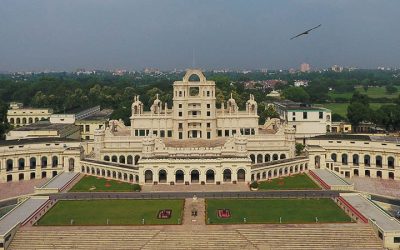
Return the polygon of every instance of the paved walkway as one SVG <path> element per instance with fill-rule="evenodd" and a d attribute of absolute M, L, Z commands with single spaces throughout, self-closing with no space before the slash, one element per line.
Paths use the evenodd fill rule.
<path fill-rule="evenodd" d="M 187 185 L 181 184 L 171 185 L 167 184 L 149 185 L 143 185 L 142 187 L 142 191 L 145 192 L 180 192 L 184 191 L 189 192 L 214 192 L 237 191 L 249 191 L 249 188 L 247 184 L 243 183 L 240 183 L 236 184 L 220 184 L 222 185 L 210 184 L 206 185 L 196 184 Z"/>
<path fill-rule="evenodd" d="M 6 199 L 18 196 L 26 195 L 27 194 L 31 194 L 34 192 L 34 188 L 35 186 L 40 187 L 50 179 L 44 178 L 46 179 L 37 179 L 14 182 L 1 183 L 0 186 L 0 200 Z"/>
<path fill-rule="evenodd" d="M 400 198 L 400 181 L 375 178 L 361 177 L 354 177 L 350 179 L 346 179 L 354 183 L 354 186 L 355 190 L 374 194 L 378 194 L 380 195 L 393 197 Z"/>
<path fill-rule="evenodd" d="M 183 218 L 183 225 L 192 226 L 192 229 L 195 229 L 197 225 L 198 226 L 205 226 L 205 201 L 204 199 L 194 198 L 186 198 L 185 201 L 184 213 Z M 192 214 L 192 212 L 194 212 L 197 214 Z"/>

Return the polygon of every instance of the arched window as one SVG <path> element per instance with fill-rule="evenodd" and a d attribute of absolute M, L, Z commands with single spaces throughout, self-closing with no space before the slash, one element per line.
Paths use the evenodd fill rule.
<path fill-rule="evenodd" d="M 334 153 L 331 154 L 331 159 L 335 162 L 337 162 L 337 155 Z"/>
<path fill-rule="evenodd" d="M 53 156 L 52 159 L 52 167 L 57 167 L 58 165 L 58 157 L 57 156 Z"/>
<path fill-rule="evenodd" d="M 208 169 L 210 170 L 207 170 L 206 175 L 206 182 L 211 183 L 213 183 L 215 180 L 215 173 L 212 169 Z"/>
<path fill-rule="evenodd" d="M 263 155 L 259 154 L 257 156 L 257 163 L 262 163 L 263 161 Z"/>
<path fill-rule="evenodd" d="M 18 170 L 24 170 L 25 164 L 25 159 L 24 158 L 20 158 L 19 160 L 18 158 Z"/>
<path fill-rule="evenodd" d="M 150 170 L 146 170 L 144 174 L 145 174 L 145 183 L 152 183 L 153 181 L 153 172 Z"/>
<path fill-rule="evenodd" d="M 112 162 L 117 162 L 118 160 L 117 156 L 115 155 L 113 155 L 111 159 Z"/>
<path fill-rule="evenodd" d="M 243 169 L 239 169 L 237 172 L 237 181 L 240 182 L 244 182 L 245 180 L 245 170 Z"/>
<path fill-rule="evenodd" d="M 28 119 L 30 125 L 31 124 L 33 123 L 33 119 L 31 118 Z"/>
<path fill-rule="evenodd" d="M 47 157 L 45 156 L 44 155 L 41 159 L 41 166 L 42 168 L 46 168 L 48 163 L 47 162 Z"/>
<path fill-rule="evenodd" d="M 382 157 L 378 155 L 377 157 L 376 155 L 376 166 L 378 167 L 382 167 Z"/>
<path fill-rule="evenodd" d="M 365 155 L 364 158 L 364 165 L 366 166 L 370 166 L 370 156 L 369 155 Z M 369 174 L 369 171 L 368 172 Z"/>
<path fill-rule="evenodd" d="M 264 162 L 268 162 L 271 161 L 271 156 L 268 154 L 266 154 L 264 158 Z"/>
<path fill-rule="evenodd" d="M 255 155 L 254 154 L 250 154 L 250 158 L 253 165 L 255 162 Z"/>
<path fill-rule="evenodd" d="M 10 118 L 10 124 L 14 124 L 14 118 Z"/>
<path fill-rule="evenodd" d="M 343 165 L 347 165 L 348 163 L 348 155 L 346 154 L 342 154 L 342 163 Z"/>
<path fill-rule="evenodd" d="M 70 172 L 73 172 L 74 170 L 75 159 L 74 158 L 70 158 L 68 161 L 69 165 L 68 168 Z"/>
<path fill-rule="evenodd" d="M 359 155 L 357 154 L 353 154 L 353 164 L 354 166 L 358 166 L 359 164 Z"/>
<path fill-rule="evenodd" d="M 231 182 L 231 170 L 229 169 L 225 169 L 223 172 L 223 181 L 226 182 Z"/>
<path fill-rule="evenodd" d="M 128 155 L 127 158 L 127 164 L 133 164 L 133 159 L 132 155 Z"/>
<path fill-rule="evenodd" d="M 104 156 L 104 161 L 110 161 L 110 157 L 107 155 Z"/>
<path fill-rule="evenodd" d="M 35 169 L 36 167 L 36 158 L 35 157 L 31 157 L 30 160 L 30 169 Z"/>
<path fill-rule="evenodd" d="M 392 168 L 393 170 L 394 166 L 394 160 L 395 162 L 394 157 L 390 156 L 388 158 L 388 163 L 387 161 L 388 168 Z"/>
<path fill-rule="evenodd" d="M 159 176 L 159 183 L 166 183 L 167 181 L 167 173 L 166 171 L 162 169 L 163 170 L 160 170 L 158 174 Z"/>
<path fill-rule="evenodd" d="M 135 159 L 135 165 L 138 165 L 139 159 L 140 161 L 140 156 L 138 155 L 136 155 L 134 159 Z"/>
<path fill-rule="evenodd" d="M 121 155 L 119 158 L 119 162 L 125 164 L 125 156 Z"/>
<path fill-rule="evenodd" d="M 22 124 L 26 124 L 27 123 L 27 119 L 24 117 L 22 120 Z"/>
<path fill-rule="evenodd" d="M 280 159 L 286 159 L 286 155 L 285 154 L 281 154 L 280 157 Z"/>
<path fill-rule="evenodd" d="M 278 154 L 273 154 L 273 159 L 274 161 L 278 160 Z"/>

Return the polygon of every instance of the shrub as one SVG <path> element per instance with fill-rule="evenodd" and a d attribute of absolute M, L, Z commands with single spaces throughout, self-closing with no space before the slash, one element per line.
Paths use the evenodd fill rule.
<path fill-rule="evenodd" d="M 140 192 L 141 190 L 141 186 L 138 184 L 133 184 L 132 187 L 133 191 Z"/>
<path fill-rule="evenodd" d="M 259 186 L 258 182 L 254 181 L 250 184 L 250 188 L 255 189 L 257 189 Z"/>

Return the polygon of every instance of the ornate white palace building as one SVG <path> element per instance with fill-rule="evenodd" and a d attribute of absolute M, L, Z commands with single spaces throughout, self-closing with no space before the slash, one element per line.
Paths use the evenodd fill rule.
<path fill-rule="evenodd" d="M 277 119 L 268 120 L 264 125 L 258 125 L 257 104 L 252 95 L 247 102 L 245 110 L 240 110 L 232 97 L 218 109 L 216 105 L 216 96 L 215 82 L 207 80 L 200 70 L 188 70 L 182 81 L 173 82 L 173 106 L 169 107 L 156 97 L 149 111 L 145 110 L 139 96 L 135 96 L 132 105 L 131 127 L 125 126 L 122 121 L 111 120 L 108 125 L 95 130 L 93 141 L 80 141 L 58 138 L 47 138 L 12 140 L 0 142 L 0 182 L 15 181 L 36 178 L 49 177 L 63 171 L 72 171 L 143 184 L 201 184 L 248 183 L 253 180 L 261 180 L 300 172 L 316 168 L 328 168 L 340 175 L 348 177 L 356 175 L 384 178 L 399 179 L 400 143 L 394 139 L 363 137 L 354 136 L 350 137 L 343 136 L 339 139 L 321 136 L 307 139 L 306 152 L 301 156 L 295 156 L 295 129 L 283 120 Z M 192 81 L 193 77 L 198 77 L 197 81 Z M 367 154 L 370 160 L 366 164 Z"/>

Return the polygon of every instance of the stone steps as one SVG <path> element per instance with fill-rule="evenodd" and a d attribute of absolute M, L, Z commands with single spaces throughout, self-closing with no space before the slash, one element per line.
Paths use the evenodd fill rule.
<path fill-rule="evenodd" d="M 319 224 L 297 225 L 268 225 L 264 227 L 246 225 L 246 228 L 238 228 L 234 226 L 207 226 L 203 228 L 184 230 L 183 226 L 173 226 L 160 229 L 124 229 L 112 228 L 98 229 L 89 227 L 76 229 L 58 227 L 54 229 L 42 227 L 19 230 L 11 244 L 10 249 L 46 250 L 51 249 L 85 249 L 89 250 L 102 249 L 114 249 L 118 250 L 127 249 L 239 249 L 243 250 L 252 249 L 308 249 L 312 250 L 325 249 L 382 249 L 381 243 L 368 225 L 355 224 Z M 173 230 L 178 228 L 183 230 Z"/>

